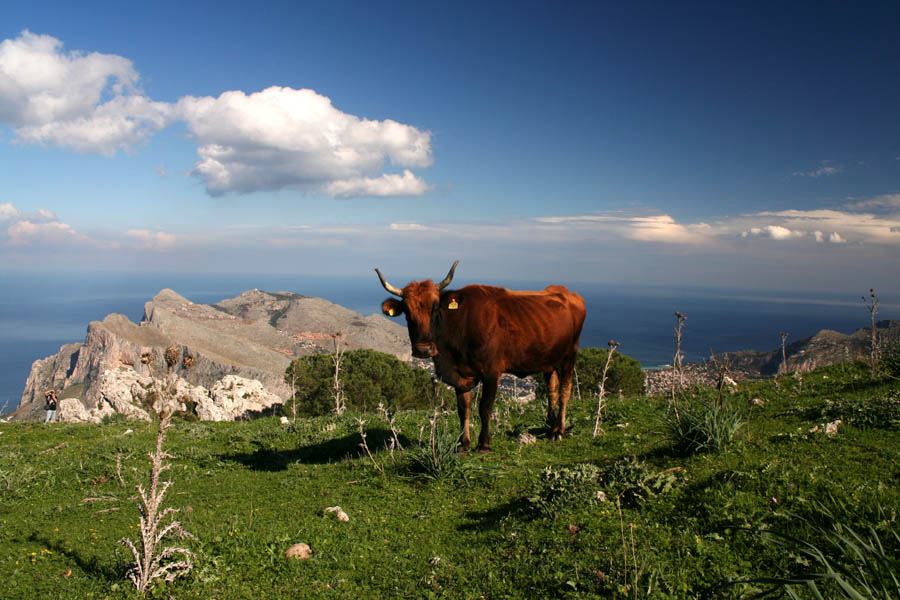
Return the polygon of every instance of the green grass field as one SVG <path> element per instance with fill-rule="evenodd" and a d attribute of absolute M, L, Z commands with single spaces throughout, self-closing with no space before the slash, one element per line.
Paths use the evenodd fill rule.
<path fill-rule="evenodd" d="M 543 410 L 537 405 L 520 408 L 507 399 L 499 403 L 492 454 L 464 456 L 443 480 L 417 476 L 409 464 L 420 438 L 428 443 L 428 411 L 398 414 L 404 452 L 387 452 L 388 425 L 375 414 L 310 418 L 285 426 L 275 417 L 243 423 L 175 422 L 165 445 L 175 457 L 164 477 L 173 481 L 164 505 L 181 509 L 178 518 L 196 539 L 185 543 L 198 555 L 192 572 L 172 582 L 155 585 L 149 598 L 532 598 L 559 597 L 748 598 L 771 587 L 766 583 L 721 584 L 808 572 L 816 567 L 798 548 L 758 533 L 761 526 L 819 544 L 816 527 L 833 528 L 836 523 L 879 538 L 889 558 L 900 554 L 897 523 L 900 504 L 899 382 L 889 379 L 872 381 L 864 365 L 838 365 L 793 379 L 743 384 L 723 401 L 741 414 L 743 425 L 725 450 L 691 455 L 679 450 L 664 427 L 667 398 L 610 398 L 600 437 L 592 439 L 596 399 L 571 402 L 568 437 L 557 443 L 543 438 Z M 146 483 L 156 427 L 145 423 L 116 421 L 100 426 L 61 424 L 0 424 L 0 598 L 137 598 L 137 592 L 123 575 L 132 556 L 117 540 L 138 537 L 137 483 Z M 610 483 L 566 478 L 586 462 L 621 479 Z M 356 416 L 366 419 L 367 441 L 383 474 L 361 450 Z M 286 560 L 285 549 L 300 541 L 312 547 L 310 560 Z M 840 417 L 844 420 L 835 436 L 809 430 Z M 631 458 L 645 474 L 627 482 L 621 467 Z M 559 477 L 554 488 L 540 485 L 547 466 Z M 324 510 L 337 504 L 350 515 L 342 523 Z M 520 446 L 519 434 L 531 432 L 537 443 Z M 444 418 L 455 432 L 455 410 Z M 714 399 L 714 391 L 698 391 L 700 398 Z M 684 411 L 692 401 L 684 396 L 679 403 Z M 766 402 L 751 409 L 752 397 Z"/>

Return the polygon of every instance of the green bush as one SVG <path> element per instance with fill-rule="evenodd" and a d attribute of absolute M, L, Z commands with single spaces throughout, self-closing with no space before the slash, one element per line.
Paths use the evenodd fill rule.
<path fill-rule="evenodd" d="M 643 391 L 646 377 L 640 363 L 632 357 L 616 352 L 613 356 L 608 370 L 605 390 L 607 395 L 621 393 L 625 395 L 634 395 L 639 394 Z M 606 364 L 608 350 L 603 348 L 588 347 L 580 350 L 576 362 L 576 369 L 580 391 L 583 397 L 589 397 L 599 393 L 599 388 L 603 375 L 603 370 Z M 547 399 L 547 389 L 543 378 L 539 378 L 536 394 L 540 398 Z"/>
<path fill-rule="evenodd" d="M 344 355 L 340 374 L 347 408 L 362 411 L 374 411 L 380 402 L 392 411 L 427 407 L 431 393 L 431 377 L 425 370 L 410 366 L 390 355 L 372 350 L 348 350 Z M 296 394 L 298 414 L 309 416 L 328 414 L 334 409 L 333 390 L 334 362 L 331 354 L 315 354 L 297 359 L 286 369 L 285 380 L 288 385 L 293 385 Z M 289 399 L 282 410 L 292 411 L 292 405 Z"/>
<path fill-rule="evenodd" d="M 900 390 L 895 389 L 876 397 L 859 400 L 825 400 L 821 412 L 822 416 L 828 419 L 841 419 L 844 424 L 850 424 L 862 428 L 889 428 L 900 423 Z"/>
<path fill-rule="evenodd" d="M 881 350 L 880 367 L 883 372 L 890 376 L 900 378 L 900 340 L 894 339 L 885 343 Z"/>
<path fill-rule="evenodd" d="M 589 463 L 583 463 L 568 467 L 545 467 L 541 472 L 532 495 L 528 499 L 528 503 L 534 512 L 554 517 L 559 511 L 584 504 L 589 504 L 604 499 L 599 479 L 601 472 L 597 466 Z"/>
<path fill-rule="evenodd" d="M 609 463 L 602 468 L 599 475 L 599 480 L 609 496 L 620 498 L 625 506 L 635 506 L 649 499 L 665 494 L 672 490 L 676 480 L 677 469 L 666 470 L 659 472 L 646 462 L 632 455 L 627 455 L 617 460 Z"/>

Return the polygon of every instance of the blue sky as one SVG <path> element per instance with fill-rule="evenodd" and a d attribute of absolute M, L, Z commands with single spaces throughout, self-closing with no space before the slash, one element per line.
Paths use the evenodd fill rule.
<path fill-rule="evenodd" d="M 85 2 L 6 6 L 0 31 L 0 268 L 254 272 L 369 276 L 376 265 L 397 278 L 440 277 L 457 257 L 467 280 L 682 285 L 813 292 L 900 292 L 900 44 L 898 3 L 620 3 L 227 3 L 155 3 L 149 6 Z"/>

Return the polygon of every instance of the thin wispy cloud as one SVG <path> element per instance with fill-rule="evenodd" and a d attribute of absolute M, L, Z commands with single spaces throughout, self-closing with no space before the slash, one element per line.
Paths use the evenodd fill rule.
<path fill-rule="evenodd" d="M 393 223 L 389 226 L 392 231 L 428 231 L 432 229 L 422 224 L 416 223 Z"/>
<path fill-rule="evenodd" d="M 819 167 L 811 170 L 801 171 L 795 171 L 791 174 L 796 177 L 802 177 L 817 178 L 831 176 L 841 173 L 843 171 L 842 167 L 831 165 L 823 162 Z"/>
<path fill-rule="evenodd" d="M 176 236 L 161 231 L 153 232 L 146 229 L 131 229 L 126 232 L 126 235 L 134 240 L 138 243 L 139 247 L 156 250 L 166 250 L 174 247 L 176 240 Z"/>
<path fill-rule="evenodd" d="M 885 194 L 866 199 L 856 200 L 846 205 L 846 208 L 854 210 L 879 209 L 896 210 L 900 211 L 900 193 L 895 194 Z"/>

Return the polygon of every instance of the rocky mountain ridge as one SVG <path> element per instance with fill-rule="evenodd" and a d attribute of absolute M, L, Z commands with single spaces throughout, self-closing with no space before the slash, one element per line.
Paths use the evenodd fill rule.
<path fill-rule="evenodd" d="M 86 414 L 103 410 L 104 402 L 109 402 L 102 384 L 106 373 L 134 372 L 133 378 L 160 377 L 166 373 L 165 350 L 172 346 L 178 347 L 183 358 L 175 368 L 175 375 L 187 384 L 211 390 L 228 375 L 260 383 L 265 392 L 284 400 L 291 394 L 284 380 L 284 371 L 293 358 L 319 352 L 333 352 L 336 341 L 344 349 L 370 348 L 394 355 L 403 360 L 411 358 L 406 328 L 378 314 L 365 316 L 322 299 L 284 292 L 273 293 L 251 290 L 213 305 L 196 304 L 169 289 L 164 289 L 145 305 L 143 318 L 137 325 L 121 314 L 110 314 L 102 321 L 90 322 L 84 342 L 63 345 L 57 354 L 34 362 L 19 406 L 11 417 L 16 420 L 34 420 L 42 415 L 45 390 L 56 389 L 59 398 L 78 400 Z"/>
<path fill-rule="evenodd" d="M 872 327 L 863 327 L 850 334 L 846 334 L 831 330 L 822 330 L 811 337 L 786 344 L 783 358 L 781 347 L 768 351 L 745 350 L 727 353 L 729 365 L 728 374 L 737 381 L 774 376 L 782 373 L 809 372 L 823 366 L 858 360 L 870 360 Z M 691 384 L 716 385 L 719 371 L 711 361 L 685 365 L 685 381 Z M 647 392 L 651 394 L 668 393 L 672 388 L 673 371 L 670 367 L 648 371 Z M 900 342 L 900 320 L 883 320 L 876 323 L 877 343 Z"/>
<path fill-rule="evenodd" d="M 762 377 L 794 372 L 808 372 L 823 366 L 856 360 L 868 360 L 871 353 L 872 327 L 863 327 L 850 334 L 846 334 L 831 330 L 821 330 L 812 337 L 799 340 L 785 346 L 785 361 L 780 348 L 765 352 L 750 350 L 728 353 L 736 370 L 748 372 Z M 875 324 L 878 343 L 900 340 L 900 321 L 892 320 L 882 320 Z"/>

